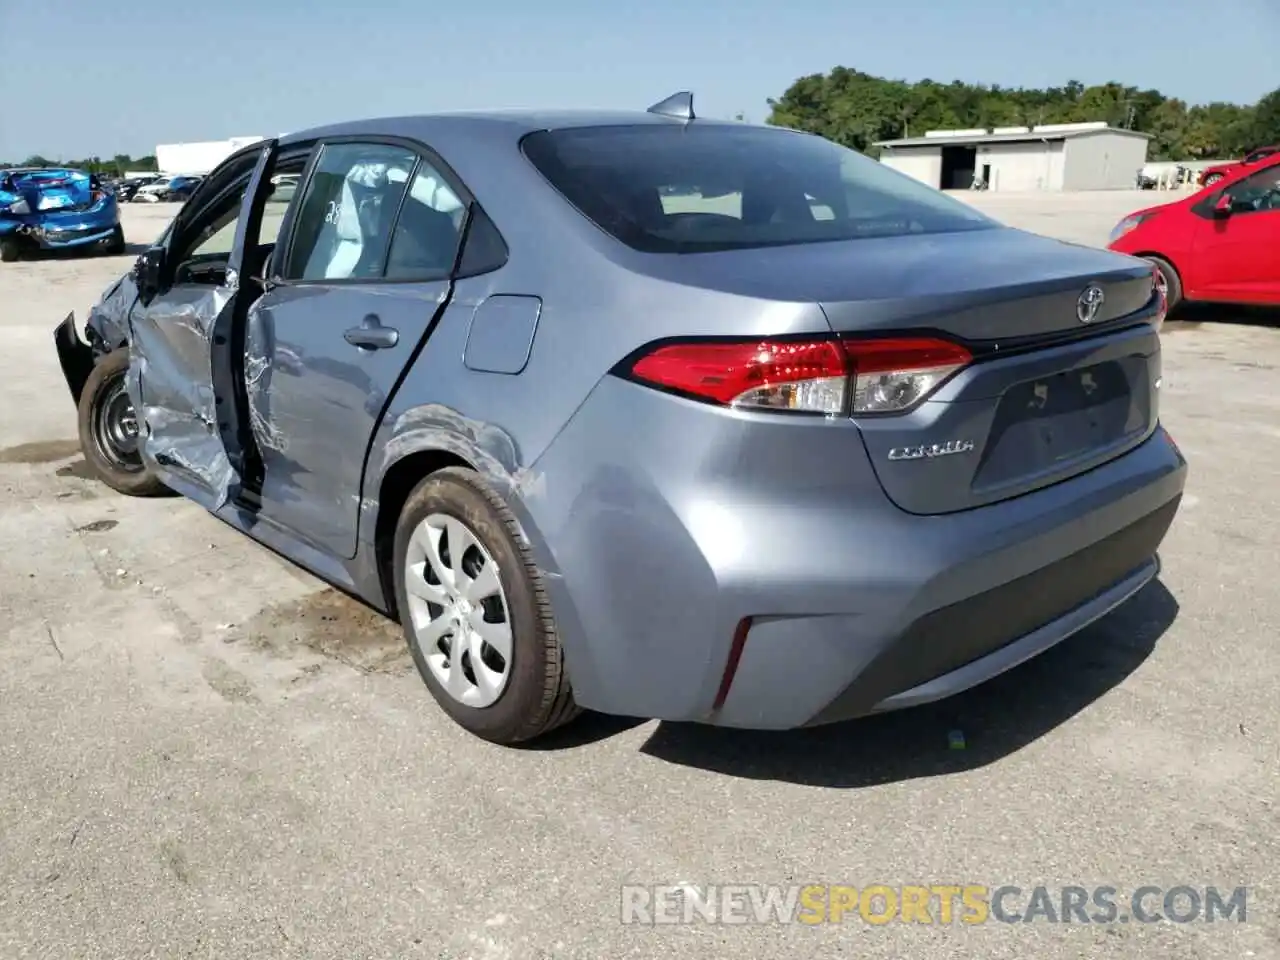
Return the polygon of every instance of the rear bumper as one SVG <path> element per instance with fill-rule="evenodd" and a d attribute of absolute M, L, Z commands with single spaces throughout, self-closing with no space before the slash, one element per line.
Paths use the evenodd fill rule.
<path fill-rule="evenodd" d="M 1180 497 L 1094 544 L 1013 581 L 932 612 L 915 621 L 808 723 L 817 725 L 935 701 L 977 685 L 1050 648 L 1105 615 L 1140 590 L 1157 575 L 1160 566 L 1155 554 L 1175 515 Z"/>
<path fill-rule="evenodd" d="M 1087 508 L 1077 499 L 1074 520 L 1066 517 L 992 553 L 982 547 L 998 541 L 1007 530 L 994 514 L 986 538 L 979 532 L 957 536 L 939 553 L 910 596 L 870 614 L 766 620 L 749 631 L 724 705 L 705 719 L 719 725 L 755 728 L 783 728 L 819 725 L 935 701 L 982 683 L 1067 639 L 1135 594 L 1158 573 L 1157 551 L 1179 507 L 1185 468 L 1161 431 L 1138 450 L 1122 458 L 1115 466 L 1125 473 L 1145 461 L 1151 476 L 1161 470 L 1153 461 L 1164 460 L 1171 472 L 1126 496 Z M 797 682 L 795 665 L 819 664 L 823 675 Z M 959 581 L 971 585 L 962 598 L 952 599 Z M 1077 526 L 1093 531 L 1085 539 L 1078 536 Z M 1083 477 L 1076 481 L 1098 482 L 1102 477 Z M 973 514 L 999 511 L 999 504 Z"/>
<path fill-rule="evenodd" d="M 544 570 L 578 702 L 603 712 L 758 729 L 785 729 L 829 722 L 945 697 L 990 678 L 1068 637 L 1132 595 L 1157 573 L 1156 552 L 1174 517 L 1185 482 L 1186 463 L 1162 429 L 1123 456 L 1065 482 L 997 504 L 942 516 L 912 516 L 888 503 L 859 444 L 844 442 L 841 427 L 697 413 L 679 399 L 629 394 L 642 388 L 606 380 L 538 462 L 518 510 Z M 743 620 L 750 622 L 743 642 L 734 646 Z"/>
<path fill-rule="evenodd" d="M 105 242 L 112 239 L 119 225 L 118 218 L 114 215 L 109 218 L 91 218 L 75 221 L 44 222 L 35 220 L 28 222 L 0 221 L 0 236 L 14 238 L 34 248 L 45 250 L 56 250 L 76 248 Z"/>
<path fill-rule="evenodd" d="M 58 231 L 47 231 L 37 237 L 37 242 L 42 249 L 51 250 L 66 249 L 87 246 L 111 240 L 116 230 L 116 224 L 105 227 L 90 227 L 81 229 Z"/>

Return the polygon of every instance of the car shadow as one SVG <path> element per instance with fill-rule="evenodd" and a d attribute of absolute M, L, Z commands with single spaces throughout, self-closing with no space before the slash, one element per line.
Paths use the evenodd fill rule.
<path fill-rule="evenodd" d="M 834 788 L 861 788 L 976 769 L 995 762 L 1023 748 L 1071 719 L 1125 680 L 1145 661 L 1178 615 L 1178 602 L 1158 578 L 1106 617 L 1043 654 L 969 691 L 933 704 L 817 728 L 780 732 L 731 730 L 696 724 L 660 723 L 641 748 L 641 752 L 667 762 L 738 777 Z M 632 719 L 590 715 L 536 743 L 540 749 L 562 749 L 605 739 L 645 722 Z M 958 733 L 964 743 L 951 743 Z"/>
<path fill-rule="evenodd" d="M 1183 303 L 1170 315 L 1163 332 L 1175 334 L 1192 332 L 1207 323 L 1257 326 L 1280 328 L 1280 308 L 1272 307 L 1234 305 L 1228 304 Z"/>

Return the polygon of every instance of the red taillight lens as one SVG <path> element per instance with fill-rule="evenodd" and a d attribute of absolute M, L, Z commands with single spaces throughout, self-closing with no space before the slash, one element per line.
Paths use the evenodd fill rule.
<path fill-rule="evenodd" d="M 739 408 L 838 415 L 901 412 L 916 404 L 972 359 L 968 350 L 956 344 L 932 338 L 895 338 L 839 341 L 830 339 L 699 342 L 661 345 L 643 355 L 631 368 L 630 375 L 639 381 L 713 403 Z"/>

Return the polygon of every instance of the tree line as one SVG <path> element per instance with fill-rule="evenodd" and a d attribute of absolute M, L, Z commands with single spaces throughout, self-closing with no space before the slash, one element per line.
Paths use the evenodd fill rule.
<path fill-rule="evenodd" d="M 874 142 L 924 134 L 926 130 L 984 128 L 1096 121 L 1153 135 L 1148 155 L 1154 160 L 1228 159 L 1238 157 L 1255 147 L 1280 142 L 1280 88 L 1251 105 L 1220 103 L 1191 105 L 1153 89 L 1142 89 L 1113 82 L 1090 86 L 1073 80 L 1060 87 L 1035 89 L 988 86 L 957 81 L 942 83 L 928 79 L 913 83 L 879 77 L 841 66 L 826 73 L 800 77 L 778 99 L 770 99 L 768 123 L 806 130 L 860 151 L 875 153 Z"/>
<path fill-rule="evenodd" d="M 147 156 L 134 158 L 127 154 L 118 154 L 107 160 L 97 156 L 70 160 L 64 159 L 53 160 L 39 155 L 33 155 L 18 163 L 10 163 L 0 162 L 0 169 L 11 167 L 66 167 L 82 170 L 102 176 L 113 177 L 123 176 L 127 172 L 156 172 L 158 168 L 155 156 Z"/>
<path fill-rule="evenodd" d="M 1235 159 L 1257 146 L 1280 143 L 1280 87 L 1251 106 L 1218 102 L 1194 106 L 1153 89 L 1142 89 L 1113 82 L 1088 87 L 1077 81 L 1043 89 L 1015 88 L 925 79 L 915 83 L 879 77 L 841 66 L 826 73 L 800 77 L 779 98 L 769 100 L 769 124 L 803 129 L 864 152 L 875 153 L 874 142 L 921 134 L 930 129 L 977 128 L 1096 121 L 1153 135 L 1148 155 L 1153 160 Z M 26 157 L 21 166 L 71 166 L 107 176 L 119 176 L 128 171 L 156 171 L 156 157 L 119 154 L 109 159 L 98 157 L 53 161 L 41 156 Z"/>

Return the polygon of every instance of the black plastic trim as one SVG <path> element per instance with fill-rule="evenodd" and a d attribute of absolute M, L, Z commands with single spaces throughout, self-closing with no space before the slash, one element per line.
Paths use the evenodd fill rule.
<path fill-rule="evenodd" d="M 95 365 L 96 360 L 93 348 L 80 338 L 75 322 L 75 316 L 73 311 L 54 330 L 54 340 L 62 371 L 73 401 L 78 406 L 86 382 Z"/>

